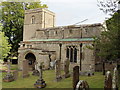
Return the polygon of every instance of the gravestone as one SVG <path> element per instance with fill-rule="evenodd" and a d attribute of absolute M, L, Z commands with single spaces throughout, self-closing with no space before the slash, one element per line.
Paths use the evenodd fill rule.
<path fill-rule="evenodd" d="M 4 82 L 9 82 L 14 81 L 14 77 L 13 76 L 10 72 L 10 64 L 11 64 L 10 60 L 8 60 L 7 65 L 8 70 L 7 73 L 3 79 Z"/>
<path fill-rule="evenodd" d="M 66 59 L 64 63 L 64 67 L 65 77 L 66 78 L 70 77 L 69 69 L 69 65 L 70 63 L 69 59 Z"/>
<path fill-rule="evenodd" d="M 18 71 L 17 70 L 13 72 L 14 81 L 15 80 L 19 79 L 18 78 Z"/>
<path fill-rule="evenodd" d="M 75 90 L 89 90 L 89 86 L 87 82 L 83 80 L 81 80 L 77 83 L 76 88 Z"/>
<path fill-rule="evenodd" d="M 60 81 L 62 79 L 61 74 L 61 61 L 60 60 L 56 60 L 55 63 L 55 69 L 56 77 L 56 81 Z"/>
<path fill-rule="evenodd" d="M 73 69 L 73 89 L 75 89 L 77 84 L 79 81 L 79 66 L 75 66 Z"/>
<path fill-rule="evenodd" d="M 23 79 L 24 78 L 29 77 L 29 69 L 28 60 L 24 60 L 22 66 L 23 64 L 22 74 Z"/>
<path fill-rule="evenodd" d="M 120 89 L 120 61 L 119 59 L 119 64 L 117 65 L 118 75 L 118 85 Z"/>
<path fill-rule="evenodd" d="M 39 72 L 37 66 L 38 68 L 38 62 L 36 62 L 34 63 L 35 67 L 35 71 L 34 69 L 32 75 L 39 76 Z"/>
<path fill-rule="evenodd" d="M 104 89 L 105 90 L 112 90 L 112 76 L 110 72 L 111 71 L 107 71 L 105 78 Z"/>
<path fill-rule="evenodd" d="M 116 67 L 115 66 L 114 70 L 112 82 L 112 86 L 113 90 L 118 90 L 118 71 Z"/>
<path fill-rule="evenodd" d="M 36 88 L 42 88 L 46 87 L 46 84 L 44 80 L 43 79 L 42 74 L 43 76 L 42 71 L 43 71 L 42 68 L 42 62 L 39 67 L 39 73 L 40 71 L 39 76 L 39 78 L 34 85 Z"/>

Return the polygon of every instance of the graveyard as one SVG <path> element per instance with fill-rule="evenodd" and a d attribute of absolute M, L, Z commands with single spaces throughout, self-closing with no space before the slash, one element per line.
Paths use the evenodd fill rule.
<path fill-rule="evenodd" d="M 46 82 L 47 85 L 46 88 L 72 88 L 72 77 L 66 79 L 60 80 L 62 81 L 56 82 L 54 81 L 55 77 L 55 73 L 54 70 L 47 70 L 49 71 L 45 71 L 43 72 L 44 76 L 43 77 Z M 32 76 L 32 72 L 29 73 L 31 73 L 30 77 L 26 78 L 22 78 L 20 75 L 22 73 L 19 73 L 19 74 L 18 80 L 11 82 L 7 83 L 9 82 L 3 82 L 2 85 L 3 88 L 11 88 L 9 87 L 16 88 L 35 88 L 34 85 L 35 82 L 38 78 L 38 76 Z M 83 80 L 87 80 L 89 82 L 90 86 L 90 87 L 95 88 L 102 88 L 103 86 L 104 80 L 104 76 L 102 76 L 102 73 L 98 72 L 100 73 L 96 73 L 96 75 L 92 77 L 82 76 L 79 77 Z M 5 74 L 6 73 L 3 73 L 3 77 Z"/>
<path fill-rule="evenodd" d="M 72 76 L 68 78 L 65 78 L 57 82 L 56 80 L 55 82 L 55 79 L 56 75 L 55 70 L 46 70 L 44 71 L 43 72 L 43 77 L 46 83 L 46 87 L 44 88 L 73 88 L 73 78 Z M 22 77 L 22 71 L 19 71 L 18 74 L 18 76 L 17 80 L 10 82 L 3 82 L 2 84 L 2 88 L 35 88 L 34 84 L 39 77 L 40 76 L 34 76 L 32 75 L 32 71 L 29 71 L 29 75 L 30 75 L 29 77 L 25 78 Z M 79 75 L 79 80 L 83 80 L 87 81 L 88 85 L 89 83 L 89 88 L 102 88 L 100 89 L 104 88 L 105 76 L 101 74 L 103 73 L 101 72 L 95 72 L 93 76 L 83 76 Z M 11 65 L 11 73 L 13 73 L 16 69 L 17 71 L 17 65 Z M 7 72 L 4 71 L 2 74 L 2 78 L 3 77 L 5 76 Z M 64 71 L 62 71 L 61 74 L 64 74 Z M 119 86 L 120 88 L 120 83 Z M 71 70 L 70 72 L 72 72 Z"/>
<path fill-rule="evenodd" d="M 1 62 L 0 63 L 0 74 L 2 74 L 1 78 L 2 84 L 3 89 L 9 88 L 22 89 L 50 89 L 48 88 L 55 89 L 61 89 L 84 90 L 90 90 L 94 89 L 107 90 L 120 90 L 120 54 L 119 36 L 118 32 L 119 24 L 117 19 L 120 17 L 120 10 L 115 11 L 111 18 L 107 20 L 106 19 L 102 22 L 96 22 L 92 23 L 80 24 L 88 19 L 84 20 L 75 24 L 70 24 L 59 26 L 55 25 L 56 20 L 55 19 L 57 14 L 49 10 L 46 4 L 34 3 L 20 2 L 22 3 L 10 2 L 4 2 L 0 5 L 2 5 L 3 13 L 3 17 L 1 21 L 2 25 L 1 24 L 3 34 L 3 38 L 5 35 L 6 45 L 0 46 L 0 48 L 4 54 L 0 58 Z M 15 8 L 20 5 L 19 9 L 22 8 L 22 10 L 16 12 L 16 10 L 8 10 L 9 6 Z M 102 3 L 104 2 L 98 2 L 103 6 L 109 7 L 110 2 L 108 2 L 104 5 Z M 18 13 L 18 17 L 13 17 L 11 16 L 16 16 L 15 13 Z M 116 2 L 116 4 L 120 5 L 120 2 Z M 11 18 L 8 18 L 10 13 Z M 104 10 L 101 7 L 100 10 Z M 13 19 L 18 19 L 16 20 Z"/>

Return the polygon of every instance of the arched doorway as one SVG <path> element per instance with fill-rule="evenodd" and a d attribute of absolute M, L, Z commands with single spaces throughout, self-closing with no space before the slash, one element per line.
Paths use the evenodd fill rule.
<path fill-rule="evenodd" d="M 34 70 L 35 68 L 34 61 L 35 63 L 36 58 L 34 54 L 32 53 L 28 53 L 27 55 L 26 53 L 25 60 L 26 58 L 29 62 L 29 66 L 30 70 Z"/>

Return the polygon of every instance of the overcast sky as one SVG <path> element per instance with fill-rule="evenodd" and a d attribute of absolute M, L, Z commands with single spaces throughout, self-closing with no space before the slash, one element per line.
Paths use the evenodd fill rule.
<path fill-rule="evenodd" d="M 56 15 L 56 24 L 57 26 L 61 26 L 72 25 L 78 22 L 80 22 L 86 19 L 88 19 L 88 20 L 80 24 L 87 24 L 96 23 L 100 23 L 104 22 L 106 15 L 101 11 L 100 11 L 98 6 L 97 5 L 97 0 L 41 0 L 43 4 L 47 4 L 48 5 L 48 9 L 51 11 L 53 11 Z"/>

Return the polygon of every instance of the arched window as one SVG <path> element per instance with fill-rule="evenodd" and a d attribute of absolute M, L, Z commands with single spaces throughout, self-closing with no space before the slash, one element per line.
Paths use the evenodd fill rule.
<path fill-rule="evenodd" d="M 35 24 L 35 16 L 32 16 L 31 21 L 32 24 Z"/>
<path fill-rule="evenodd" d="M 70 61 L 71 62 L 77 63 L 77 48 L 74 46 L 70 46 L 66 48 L 66 59 L 67 57 Z"/>
<path fill-rule="evenodd" d="M 77 50 L 78 49 L 74 48 L 74 62 L 77 62 Z"/>

